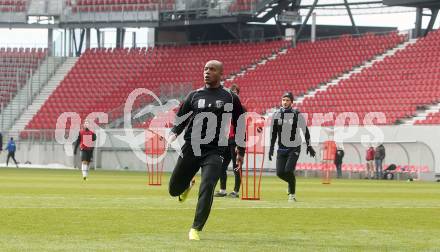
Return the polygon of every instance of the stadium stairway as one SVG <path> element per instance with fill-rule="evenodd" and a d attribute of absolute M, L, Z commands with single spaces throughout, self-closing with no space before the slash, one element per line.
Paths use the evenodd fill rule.
<path fill-rule="evenodd" d="M 277 56 L 281 54 L 285 54 L 287 51 L 287 49 L 285 48 L 281 48 L 276 52 L 275 52 L 270 56 L 266 58 L 262 58 L 255 62 L 255 64 L 252 64 L 248 66 L 244 69 L 239 72 L 240 73 L 232 74 L 225 79 L 225 82 L 232 82 L 235 78 L 239 76 L 243 76 L 247 73 L 256 69 L 257 69 L 258 65 L 263 65 L 272 60 L 276 60 Z"/>
<path fill-rule="evenodd" d="M 439 118 L 440 112 L 440 103 L 438 103 L 426 107 L 426 109 L 417 112 L 417 113 L 414 117 L 403 120 L 402 123 L 404 125 L 425 124 L 438 124 L 440 121 L 436 119 Z"/>
<path fill-rule="evenodd" d="M 47 57 L 41 64 L 35 72 L 21 89 L 17 93 L 14 98 L 10 101 L 3 111 L 0 120 L 1 120 L 0 124 L 3 129 L 9 129 L 15 122 L 26 107 L 29 102 L 30 97 L 34 97 L 39 91 L 42 84 L 46 82 L 50 76 L 61 62 L 61 58 L 51 57 Z"/>
<path fill-rule="evenodd" d="M 353 74 L 360 73 L 364 69 L 370 67 L 374 64 L 378 62 L 382 61 L 387 57 L 393 56 L 397 52 L 405 49 L 408 45 L 416 43 L 417 39 L 410 39 L 410 40 L 400 44 L 394 48 L 388 50 L 384 53 L 375 57 L 371 60 L 366 62 L 362 65 L 358 67 L 353 68 L 350 72 L 346 73 L 339 77 L 329 82 L 324 84 L 317 88 L 310 91 L 302 96 L 296 97 L 295 102 L 296 106 L 301 105 L 305 98 L 312 98 L 319 92 L 325 92 L 330 86 L 334 86 L 338 85 L 340 81 L 350 78 Z"/>
<path fill-rule="evenodd" d="M 18 132 L 22 131 L 25 127 L 32 119 L 37 113 L 40 109 L 42 105 L 46 102 L 48 98 L 58 86 L 68 73 L 73 67 L 75 65 L 79 58 L 75 57 L 70 57 L 65 59 L 59 67 L 55 69 L 54 73 L 46 83 L 42 86 L 41 91 L 35 98 L 33 101 L 15 123 L 11 129 L 12 132 Z M 57 58 L 60 60 L 62 58 Z"/>

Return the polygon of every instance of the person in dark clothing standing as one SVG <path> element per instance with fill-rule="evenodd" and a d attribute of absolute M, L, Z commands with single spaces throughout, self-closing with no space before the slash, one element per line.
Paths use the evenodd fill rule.
<path fill-rule="evenodd" d="M 19 168 L 18 165 L 18 164 L 15 158 L 16 146 L 15 142 L 12 137 L 11 137 L 8 143 L 6 148 L 8 151 L 8 153 L 6 161 L 6 166 L 8 166 L 9 160 L 11 157 L 14 162 L 17 168 Z"/>
<path fill-rule="evenodd" d="M 288 183 L 288 190 L 289 196 L 288 200 L 292 202 L 296 202 L 295 190 L 296 192 L 296 180 L 295 173 L 296 164 L 300 154 L 302 141 L 299 129 L 304 133 L 307 146 L 307 153 L 312 157 L 314 157 L 316 153 L 310 142 L 310 134 L 305 121 L 303 117 L 298 110 L 292 108 L 293 96 L 291 92 L 286 92 L 282 97 L 282 107 L 273 114 L 269 155 L 269 160 L 271 160 L 274 152 L 274 146 L 278 137 L 278 147 L 276 165 L 276 170 L 277 176 Z"/>
<path fill-rule="evenodd" d="M 225 197 L 227 194 L 226 190 L 227 180 L 227 169 L 231 161 L 232 161 L 234 176 L 235 177 L 234 190 L 228 195 L 232 198 L 239 198 L 239 193 L 241 182 L 240 172 L 236 160 L 236 155 L 237 155 L 236 151 L 235 134 L 233 125 L 231 123 L 230 132 L 229 130 L 228 148 L 225 153 L 223 162 L 222 167 L 223 167 L 223 171 L 220 177 L 220 190 L 213 196 L 218 197 Z M 234 83 L 230 88 L 231 92 L 232 92 L 238 96 L 240 91 L 239 86 Z"/>
<path fill-rule="evenodd" d="M 206 63 L 204 69 L 204 87 L 191 92 L 186 98 L 178 112 L 176 121 L 168 139 L 169 143 L 173 142 L 177 137 L 186 128 L 184 136 L 185 143 L 182 147 L 181 152 L 171 176 L 169 184 L 169 195 L 178 196 L 180 203 L 186 199 L 193 184 L 192 179 L 201 167 L 201 180 L 195 216 L 189 235 L 189 240 L 200 240 L 199 233 L 203 228 L 209 216 L 213 200 L 214 191 L 218 180 L 222 172 L 223 157 L 228 145 L 227 128 L 232 124 L 236 133 L 239 126 L 243 127 L 239 132 L 245 132 L 244 125 L 237 126 L 238 118 L 245 112 L 237 95 L 226 89 L 221 84 L 221 77 L 223 73 L 223 64 L 215 59 Z M 237 163 L 242 164 L 245 149 L 237 145 Z"/>
<path fill-rule="evenodd" d="M 81 168 L 83 177 L 83 180 L 86 181 L 88 176 L 89 168 L 91 160 L 92 160 L 94 147 L 94 142 L 96 139 L 96 134 L 92 131 L 89 129 L 89 125 L 88 121 L 85 121 L 82 130 L 80 130 L 77 141 L 76 142 L 74 150 L 74 155 L 76 155 L 78 147 L 79 146 L 80 146 L 81 154 L 81 158 L 82 164 Z"/>
<path fill-rule="evenodd" d="M 3 152 L 3 136 L 1 132 L 0 133 L 0 154 L 1 152 L 2 150 Z"/>
<path fill-rule="evenodd" d="M 376 179 L 381 179 L 383 174 L 383 166 L 382 168 L 384 157 L 385 159 L 385 149 L 382 143 L 376 148 L 375 152 L 375 156 L 374 157 L 375 161 L 376 175 Z"/>
<path fill-rule="evenodd" d="M 342 146 L 337 146 L 337 150 L 335 154 L 335 164 L 337 172 L 337 178 L 342 178 L 342 166 L 344 154 L 345 154 L 343 149 Z"/>

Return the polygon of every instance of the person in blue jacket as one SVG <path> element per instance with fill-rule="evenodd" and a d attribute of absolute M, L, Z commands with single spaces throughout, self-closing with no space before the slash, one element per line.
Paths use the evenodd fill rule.
<path fill-rule="evenodd" d="M 11 136 L 10 140 L 9 140 L 6 148 L 8 152 L 6 163 L 6 166 L 8 166 L 9 160 L 9 158 L 12 158 L 18 169 L 18 165 L 16 159 L 15 160 L 16 145 L 12 137 Z"/>

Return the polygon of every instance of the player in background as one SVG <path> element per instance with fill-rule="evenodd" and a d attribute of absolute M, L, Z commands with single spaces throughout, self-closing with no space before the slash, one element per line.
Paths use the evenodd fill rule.
<path fill-rule="evenodd" d="M 375 150 L 371 143 L 370 145 L 366 152 L 366 161 L 367 163 L 366 168 L 367 166 L 366 174 L 366 178 L 364 179 L 373 179 L 374 177 L 375 168 L 374 164 Z"/>
<path fill-rule="evenodd" d="M 337 174 L 337 178 L 339 179 L 342 178 L 342 169 L 343 159 L 345 154 L 343 145 L 342 144 L 338 144 L 337 147 L 335 155 L 334 163 L 336 167 Z"/>
<path fill-rule="evenodd" d="M 83 179 L 85 181 L 87 180 L 89 169 L 90 163 L 92 159 L 93 155 L 94 146 L 94 142 L 96 139 L 96 134 L 92 131 L 89 128 L 89 124 L 87 120 L 86 120 L 83 125 L 83 129 L 80 130 L 74 149 L 74 155 L 76 155 L 78 147 L 79 146 L 80 146 L 81 156 L 81 163 L 82 161 L 81 167 Z"/>
<path fill-rule="evenodd" d="M 228 196 L 232 198 L 239 198 L 239 193 L 241 182 L 240 172 L 236 160 L 236 155 L 237 155 L 236 151 L 235 134 L 233 125 L 231 123 L 230 132 L 229 130 L 228 148 L 225 153 L 223 162 L 222 167 L 223 167 L 223 171 L 220 177 L 220 190 L 213 196 L 218 197 L 225 197 L 227 194 L 226 190 L 227 184 L 227 168 L 232 160 L 233 170 L 235 179 L 234 190 Z M 238 96 L 240 91 L 239 86 L 235 84 L 230 87 L 231 92 L 232 92 Z"/>
<path fill-rule="evenodd" d="M 298 130 L 303 131 L 307 146 L 307 153 L 312 157 L 314 157 L 316 153 L 310 142 L 310 134 L 305 121 L 303 117 L 298 110 L 292 108 L 293 96 L 291 92 L 286 92 L 282 97 L 282 107 L 274 113 L 272 120 L 272 125 L 270 142 L 269 159 L 271 162 L 273 156 L 275 143 L 278 137 L 278 147 L 276 165 L 276 172 L 278 177 L 288 183 L 288 201 L 292 202 L 296 202 L 296 180 L 295 173 L 296 164 L 300 154 L 302 140 Z M 288 142 L 293 142 L 293 146 L 286 146 Z"/>
<path fill-rule="evenodd" d="M 14 162 L 17 168 L 19 168 L 18 165 L 18 164 L 15 158 L 16 146 L 15 142 L 12 137 L 11 137 L 9 141 L 8 142 L 6 149 L 7 149 L 8 153 L 6 161 L 6 166 L 8 166 L 9 160 L 11 157 Z"/>
<path fill-rule="evenodd" d="M 3 150 L 3 136 L 1 132 L 0 133 L 0 154 Z"/>
<path fill-rule="evenodd" d="M 209 216 L 213 200 L 214 191 L 218 180 L 222 172 L 223 156 L 227 148 L 227 130 L 221 130 L 222 118 L 224 114 L 228 113 L 232 114 L 232 123 L 237 133 L 237 123 L 238 119 L 244 112 L 242 105 L 238 97 L 229 90 L 224 88 L 221 84 L 221 77 L 223 73 L 223 64 L 216 60 L 211 60 L 206 63 L 203 71 L 205 86 L 192 92 L 188 95 L 177 113 L 177 118 L 181 118 L 189 113 L 192 115 L 179 123 L 175 123 L 167 142 L 171 143 L 185 130 L 184 138 L 185 142 L 182 147 L 181 152 L 171 176 L 169 184 L 169 192 L 171 196 L 177 196 L 180 202 L 185 201 L 192 186 L 191 180 L 201 167 L 201 181 L 199 189 L 199 194 L 193 223 L 189 233 L 189 240 L 200 240 L 199 233 L 203 228 Z M 242 163 L 245 150 L 243 147 L 237 147 L 237 162 Z M 207 114 L 216 118 L 217 124 L 213 127 L 208 127 L 209 120 L 205 117 Z M 226 140 L 225 146 L 218 145 L 220 140 Z M 207 143 L 201 139 L 207 139 L 212 136 L 212 140 Z"/>

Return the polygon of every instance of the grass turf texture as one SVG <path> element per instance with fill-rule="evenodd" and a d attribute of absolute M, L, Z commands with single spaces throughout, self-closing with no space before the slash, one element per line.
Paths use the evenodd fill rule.
<path fill-rule="evenodd" d="M 146 174 L 138 172 L 91 172 L 89 181 L 83 182 L 79 171 L 14 169 L 0 169 L 0 250 L 15 251 L 60 251 L 88 251 L 93 250 L 110 251 L 155 251 L 159 250 L 198 251 L 216 250 L 243 251 L 247 250 L 270 251 L 438 251 L 440 242 L 440 183 L 421 182 L 352 180 L 333 180 L 332 185 L 322 185 L 320 180 L 298 178 L 296 203 L 287 202 L 286 184 L 273 176 L 262 177 L 262 201 L 246 201 L 228 198 L 215 198 L 211 214 L 199 241 L 188 241 L 188 232 L 194 216 L 199 178 L 187 201 L 181 204 L 169 196 L 167 191 L 168 175 L 164 177 L 162 186 L 146 186 Z M 228 189 L 232 188 L 233 177 L 228 179 Z"/>

